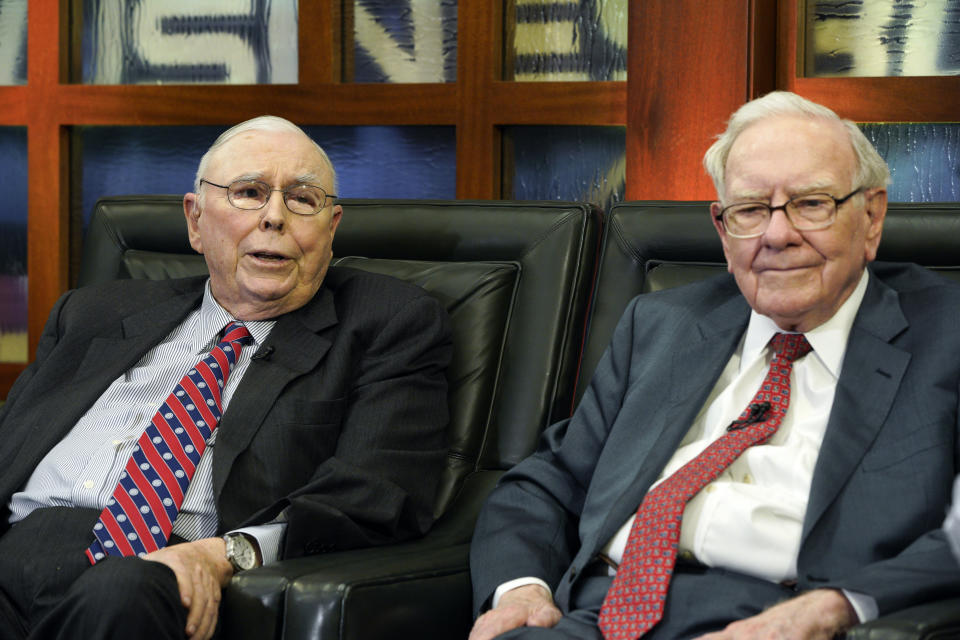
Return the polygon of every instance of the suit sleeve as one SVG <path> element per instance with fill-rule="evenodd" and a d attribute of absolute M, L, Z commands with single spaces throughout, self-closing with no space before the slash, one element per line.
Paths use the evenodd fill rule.
<path fill-rule="evenodd" d="M 822 586 L 845 589 L 869 595 L 874 598 L 881 616 L 915 605 L 960 595 L 960 566 L 950 547 L 946 532 L 942 527 L 935 527 L 907 542 L 901 551 L 889 558 L 870 563 Z M 954 436 L 953 459 L 960 460 L 960 406 L 958 406 L 952 427 Z M 943 492 L 948 495 L 957 472 L 955 465 L 951 473 L 942 473 Z M 932 521 L 941 520 L 948 506 L 949 497 L 943 504 L 943 511 L 932 507 L 926 509 Z M 918 478 L 924 464 L 916 463 Z M 960 388 L 956 395 L 960 403 Z M 928 468 L 936 468 L 932 463 Z"/>
<path fill-rule="evenodd" d="M 609 348 L 601 360 L 585 394 L 572 418 L 553 425 L 543 435 L 535 453 L 505 474 L 486 502 L 479 517 L 471 548 L 471 572 L 474 589 L 474 606 L 476 614 L 488 606 L 494 592 L 499 585 L 520 577 L 540 578 L 554 589 L 579 548 L 578 526 L 588 487 L 610 429 L 623 403 L 623 398 L 629 385 L 631 357 L 634 350 L 635 300 L 620 320 Z"/>
<path fill-rule="evenodd" d="M 433 520 L 433 501 L 446 448 L 444 432 L 448 421 L 446 370 L 452 350 L 447 317 L 437 300 L 424 294 L 406 303 L 382 328 L 358 357 L 356 372 L 344 404 L 340 430 L 333 455 L 319 464 L 308 483 L 288 496 L 279 519 L 288 525 L 281 555 L 285 558 L 327 551 L 375 545 L 424 534 Z"/>

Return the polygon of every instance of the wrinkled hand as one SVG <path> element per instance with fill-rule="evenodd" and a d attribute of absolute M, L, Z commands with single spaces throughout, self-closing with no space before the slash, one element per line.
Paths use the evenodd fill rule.
<path fill-rule="evenodd" d="M 175 545 L 147 554 L 144 559 L 164 564 L 173 570 L 176 576 L 183 606 L 189 610 L 185 631 L 190 640 L 209 640 L 215 630 L 221 597 L 221 590 L 229 581 L 233 573 L 232 568 L 225 555 L 225 543 L 221 538 L 215 537 Z"/>
<path fill-rule="evenodd" d="M 526 626 L 553 627 L 562 616 L 546 589 L 539 585 L 532 584 L 522 586 L 508 591 L 500 598 L 497 607 L 486 612 L 477 619 L 470 633 L 469 640 L 488 640 L 517 627 Z"/>
<path fill-rule="evenodd" d="M 778 604 L 757 615 L 730 624 L 722 631 L 704 635 L 698 640 L 828 640 L 845 631 L 858 622 L 856 613 L 842 592 L 832 589 L 817 589 Z"/>

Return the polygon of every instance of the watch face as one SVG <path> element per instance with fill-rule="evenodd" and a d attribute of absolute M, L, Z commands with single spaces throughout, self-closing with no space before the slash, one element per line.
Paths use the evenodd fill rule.
<path fill-rule="evenodd" d="M 241 570 L 248 570 L 255 567 L 256 563 L 256 554 L 251 544 L 241 535 L 232 535 L 227 537 L 227 543 L 226 554 L 228 559 L 235 568 Z"/>

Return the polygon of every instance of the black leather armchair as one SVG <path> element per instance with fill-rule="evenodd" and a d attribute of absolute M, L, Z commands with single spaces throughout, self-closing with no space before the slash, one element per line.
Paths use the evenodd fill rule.
<path fill-rule="evenodd" d="M 581 397 L 627 303 L 636 295 L 684 284 L 723 272 L 726 268 L 720 242 L 709 220 L 709 202 L 623 202 L 613 207 L 606 221 L 594 298 L 582 360 L 582 370 L 576 393 L 577 401 Z M 960 282 L 960 203 L 890 203 L 878 255 L 879 260 L 915 262 Z M 911 640 L 960 637 L 960 599 L 951 599 L 904 610 L 854 628 L 845 636 L 851 640 Z"/>
<path fill-rule="evenodd" d="M 452 417 L 449 432 L 450 449 L 436 504 L 437 524 L 425 538 L 391 546 L 315 556 L 277 563 L 236 576 L 224 593 L 222 632 L 228 638 L 464 638 L 471 624 L 468 546 L 478 508 L 502 472 L 533 451 L 539 433 L 546 425 L 569 414 L 600 232 L 600 213 L 584 205 L 558 203 L 397 201 L 344 200 L 344 217 L 334 240 L 335 263 L 387 273 L 421 285 L 444 302 L 453 321 L 455 354 L 449 377 Z M 79 285 L 119 278 L 168 278 L 205 273 L 205 262 L 189 248 L 179 196 L 108 197 L 98 202 L 85 243 Z"/>

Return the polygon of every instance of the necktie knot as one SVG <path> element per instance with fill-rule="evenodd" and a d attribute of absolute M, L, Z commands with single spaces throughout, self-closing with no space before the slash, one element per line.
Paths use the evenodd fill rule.
<path fill-rule="evenodd" d="M 240 342 L 245 345 L 252 341 L 252 337 L 247 328 L 240 321 L 232 321 L 225 326 L 223 330 L 223 336 L 219 344 L 234 342 Z"/>
<path fill-rule="evenodd" d="M 805 355 L 813 349 L 803 334 L 799 333 L 776 333 L 770 343 L 776 354 L 790 362 L 794 361 Z"/>

